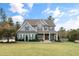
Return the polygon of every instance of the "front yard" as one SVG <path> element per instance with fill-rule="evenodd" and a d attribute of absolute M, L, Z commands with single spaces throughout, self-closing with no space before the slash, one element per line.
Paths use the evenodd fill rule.
<path fill-rule="evenodd" d="M 34 42 L 19 42 L 15 43 L 0 43 L 0 55 L 4 56 L 8 55 L 6 56 L 79 56 L 79 43 L 65 42 L 56 42 L 48 43 Z"/>

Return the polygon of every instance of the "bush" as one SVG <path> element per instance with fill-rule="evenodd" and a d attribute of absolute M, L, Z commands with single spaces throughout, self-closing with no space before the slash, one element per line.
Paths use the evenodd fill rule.
<path fill-rule="evenodd" d="M 75 42 L 74 41 L 76 40 L 77 34 L 75 33 L 71 35 L 70 34 L 69 41 Z"/>

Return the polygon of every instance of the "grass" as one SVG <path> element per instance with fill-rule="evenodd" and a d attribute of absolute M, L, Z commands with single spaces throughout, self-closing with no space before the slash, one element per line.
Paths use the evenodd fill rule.
<path fill-rule="evenodd" d="M 79 56 L 79 43 L 65 42 L 56 42 L 48 43 L 34 42 L 19 42 L 15 43 L 0 43 L 0 55 L 3 56 Z"/>

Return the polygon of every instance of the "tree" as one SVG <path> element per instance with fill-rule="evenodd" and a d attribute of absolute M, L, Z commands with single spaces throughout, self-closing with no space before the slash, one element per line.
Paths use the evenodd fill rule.
<path fill-rule="evenodd" d="M 4 23 L 6 20 L 6 15 L 4 10 L 2 9 L 4 8 L 0 8 L 0 18 L 2 23 Z"/>
<path fill-rule="evenodd" d="M 65 29 L 62 27 L 61 27 L 58 32 L 60 37 L 60 38 L 64 38 Z"/>
<path fill-rule="evenodd" d="M 20 27 L 20 24 L 17 20 L 15 27 L 16 25 L 16 29 L 17 31 Z"/>
<path fill-rule="evenodd" d="M 14 26 L 10 25 L 10 23 L 8 22 L 4 22 L 6 23 L 3 23 L 1 27 L 0 28 L 1 28 L 0 31 L 0 38 L 3 39 L 1 38 L 7 39 L 7 42 L 9 42 L 9 39 L 13 37 L 14 35 L 15 37 L 16 30 Z"/>
<path fill-rule="evenodd" d="M 68 39 L 68 40 L 74 42 L 76 39 L 77 35 L 77 31 L 75 30 L 71 30 L 70 32 L 69 30 Z"/>
<path fill-rule="evenodd" d="M 4 32 L 1 28 L 0 31 L 0 40 L 2 37 Z"/>
<path fill-rule="evenodd" d="M 54 19 L 51 15 L 50 17 L 49 15 L 48 20 L 54 20 Z"/>
<path fill-rule="evenodd" d="M 59 38 L 63 40 L 66 39 L 67 39 L 67 31 L 62 27 L 61 27 L 58 32 Z"/>
<path fill-rule="evenodd" d="M 75 29 L 77 30 L 70 30 L 68 34 L 68 40 L 74 42 L 75 40 L 79 40 L 79 29 Z"/>
<path fill-rule="evenodd" d="M 13 21 L 11 17 L 8 18 L 8 22 L 12 27 L 14 25 Z"/>

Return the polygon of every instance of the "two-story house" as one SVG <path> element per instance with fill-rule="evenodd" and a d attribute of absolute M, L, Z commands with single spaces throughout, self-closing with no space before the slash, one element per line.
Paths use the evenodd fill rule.
<path fill-rule="evenodd" d="M 17 32 L 17 40 L 22 40 L 27 41 L 36 39 L 40 40 L 44 40 L 42 41 L 47 40 L 48 40 L 52 41 L 57 39 L 56 36 L 57 38 L 56 34 L 54 20 L 52 19 L 26 19 L 23 23 L 22 25 Z"/>

